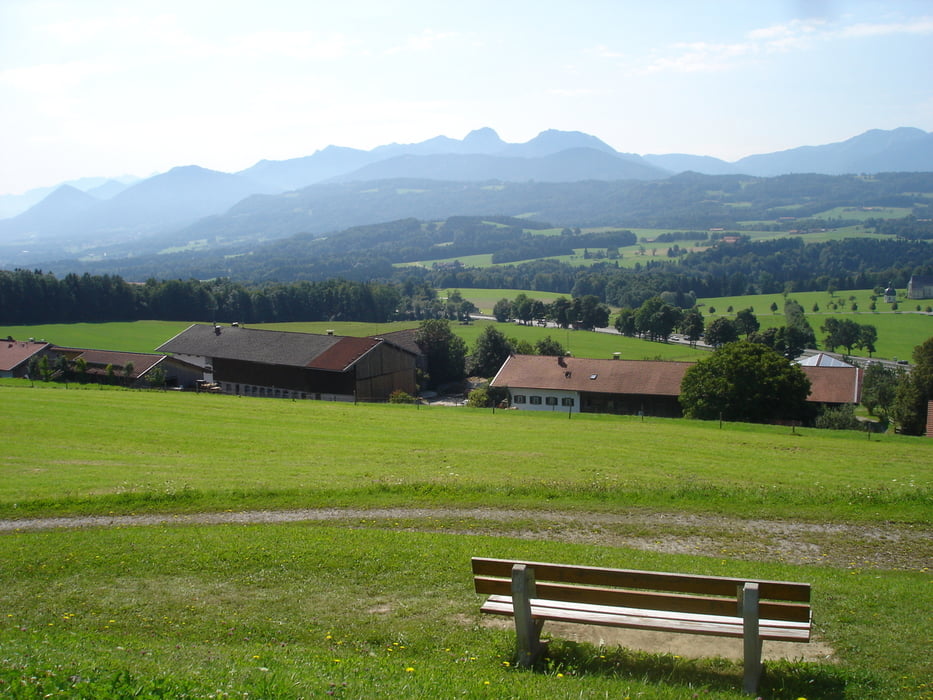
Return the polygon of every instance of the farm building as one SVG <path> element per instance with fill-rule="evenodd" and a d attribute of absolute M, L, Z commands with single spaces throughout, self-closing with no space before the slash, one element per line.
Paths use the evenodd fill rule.
<path fill-rule="evenodd" d="M 156 370 L 162 370 L 161 385 L 171 387 L 193 386 L 196 381 L 202 378 L 204 371 L 199 367 L 162 354 L 136 353 L 102 350 L 74 348 L 54 346 L 51 350 L 54 355 L 65 356 L 75 374 L 75 362 L 82 359 L 86 367 L 85 376 L 86 380 L 101 383 L 113 383 L 133 387 L 148 386 Z"/>
<path fill-rule="evenodd" d="M 412 395 L 416 394 L 415 357 L 412 352 L 381 338 L 359 338 L 242 328 L 236 325 L 228 326 L 194 324 L 158 348 L 160 352 L 172 353 L 174 357 L 202 368 L 204 380 L 218 385 L 224 393 L 252 396 L 351 401 L 385 401 L 393 391 L 400 390 Z"/>
<path fill-rule="evenodd" d="M 908 282 L 907 293 L 907 298 L 916 300 L 923 299 L 929 299 L 933 298 L 933 276 L 929 276 L 913 275 Z"/>
<path fill-rule="evenodd" d="M 513 355 L 508 358 L 490 384 L 495 387 L 508 388 L 511 406 L 518 409 L 648 415 L 664 417 L 678 417 L 683 414 L 678 400 L 683 376 L 692 363 L 682 362 L 611 360 L 520 355 Z M 810 403 L 831 406 L 859 403 L 862 371 L 856 367 L 801 366 L 811 383 Z"/>
<path fill-rule="evenodd" d="M 692 363 L 680 362 L 633 361 L 525 355 L 513 355 L 508 358 L 492 381 L 491 386 L 509 388 L 511 407 L 520 409 L 629 414 L 643 413 L 658 416 L 681 416 L 681 410 L 678 399 L 682 377 Z"/>
<path fill-rule="evenodd" d="M 0 343 L 0 378 L 22 378 L 28 375 L 30 361 L 34 358 L 38 358 L 49 353 L 50 344 L 44 341 L 17 341 L 10 337 Z"/>

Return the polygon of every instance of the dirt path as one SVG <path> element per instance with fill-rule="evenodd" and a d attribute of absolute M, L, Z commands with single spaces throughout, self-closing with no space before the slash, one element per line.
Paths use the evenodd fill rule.
<path fill-rule="evenodd" d="M 873 568 L 924 570 L 933 559 L 933 527 L 885 523 L 859 524 L 743 519 L 709 515 L 631 511 L 605 513 L 517 510 L 484 508 L 383 508 L 367 509 L 324 508 L 291 510 L 96 516 L 0 520 L 0 534 L 62 528 L 128 527 L 164 525 L 324 522 L 352 527 L 377 527 L 402 530 L 501 535 L 524 538 L 630 547 L 647 550 L 755 560 L 781 561 L 794 564 L 822 564 L 852 569 Z"/>

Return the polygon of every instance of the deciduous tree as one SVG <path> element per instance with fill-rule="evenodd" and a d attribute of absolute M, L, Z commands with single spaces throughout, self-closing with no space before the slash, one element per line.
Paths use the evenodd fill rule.
<path fill-rule="evenodd" d="M 751 308 L 747 308 L 737 312 L 735 321 L 735 325 L 738 332 L 747 338 L 753 333 L 758 331 L 760 327 L 760 323 Z"/>
<path fill-rule="evenodd" d="M 705 332 L 705 342 L 715 348 L 718 348 L 738 340 L 738 331 L 736 325 L 732 320 L 725 317 L 717 317 L 710 322 Z"/>
<path fill-rule="evenodd" d="M 507 338 L 494 325 L 488 325 L 483 330 L 478 338 L 473 352 L 469 358 L 468 369 L 471 376 L 491 377 L 496 374 L 513 350 Z"/>
<path fill-rule="evenodd" d="M 806 413 L 806 400 L 810 390 L 810 382 L 799 366 L 762 344 L 739 341 L 723 346 L 687 370 L 682 383 L 680 401 L 687 417 L 703 419 L 719 418 L 755 422 L 762 422 L 777 419 L 802 419 Z"/>
<path fill-rule="evenodd" d="M 912 355 L 914 364 L 910 372 L 902 374 L 898 383 L 892 414 L 902 433 L 914 435 L 922 435 L 926 429 L 928 403 L 933 397 L 933 336 L 915 348 Z"/>
<path fill-rule="evenodd" d="M 684 314 L 680 324 L 680 329 L 692 346 L 695 346 L 698 340 L 702 337 L 704 330 L 704 321 L 702 313 L 697 307 L 693 307 Z"/>
<path fill-rule="evenodd" d="M 448 382 L 461 380 L 466 376 L 465 367 L 467 348 L 465 341 L 451 331 L 449 322 L 445 319 L 429 319 L 421 323 L 416 337 L 416 341 L 426 357 L 429 377 L 429 386 L 435 387 Z"/>

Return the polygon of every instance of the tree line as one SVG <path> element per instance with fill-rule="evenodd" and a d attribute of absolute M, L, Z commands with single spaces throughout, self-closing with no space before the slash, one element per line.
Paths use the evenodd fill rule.
<path fill-rule="evenodd" d="M 264 322 L 347 320 L 381 322 L 401 317 L 416 318 L 443 316 L 453 312 L 438 298 L 435 289 L 422 283 L 353 282 L 341 279 L 250 287 L 225 279 L 208 280 L 149 280 L 141 284 L 128 283 L 118 276 L 67 275 L 61 279 L 41 270 L 0 271 L 0 323 L 7 325 L 26 325 L 55 323 L 127 321 L 147 319 Z"/>

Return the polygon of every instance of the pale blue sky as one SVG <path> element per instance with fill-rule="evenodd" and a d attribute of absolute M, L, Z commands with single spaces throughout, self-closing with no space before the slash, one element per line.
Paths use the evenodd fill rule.
<path fill-rule="evenodd" d="M 933 132 L 933 1 L 814 0 L 601 1 L 497 0 L 445 1 L 295 0 L 0 0 L 0 193 L 15 193 L 83 176 L 149 175 L 188 163 L 232 173 L 263 159 L 302 157 L 330 144 L 368 149 L 381 144 L 417 142 L 440 134 L 460 139 L 473 129 L 490 126 L 507 142 L 525 142 L 547 128 L 582 131 L 597 136 L 619 151 L 638 153 L 690 153 L 734 160 L 749 154 L 841 141 L 872 128 L 918 127 Z"/>

